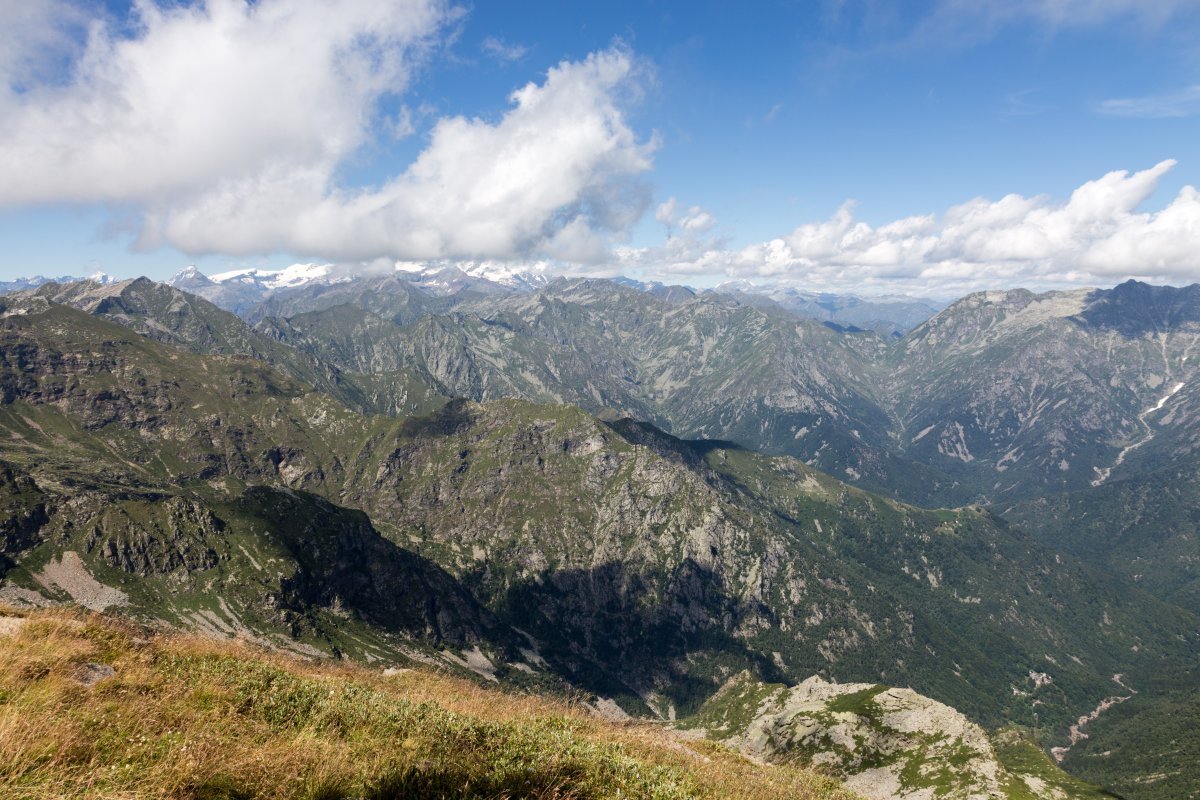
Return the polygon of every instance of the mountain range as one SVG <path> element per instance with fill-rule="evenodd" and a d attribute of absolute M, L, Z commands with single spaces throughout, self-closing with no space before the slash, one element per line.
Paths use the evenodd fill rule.
<path fill-rule="evenodd" d="M 1187 722 L 1199 714 L 1200 582 L 1195 520 L 1200 286 L 1177 289 L 1130 282 L 1104 290 L 982 292 L 939 308 L 904 299 L 873 304 L 737 286 L 703 291 L 625 281 L 488 275 L 447 267 L 355 277 L 316 267 L 212 277 L 186 270 L 171 281 L 45 282 L 0 299 L 1 567 L 5 600 L 67 599 L 185 628 L 252 637 L 273 647 L 388 664 L 428 663 L 539 692 L 578 691 L 634 714 L 674 721 L 728 740 L 804 723 L 803 748 L 759 747 L 759 756 L 834 763 L 846 779 L 881 764 L 847 758 L 836 736 L 894 736 L 872 705 L 837 707 L 836 696 L 901 687 L 965 715 L 1007 770 L 1041 748 L 1070 772 L 1132 799 L 1195 796 L 1200 745 Z M 856 684 L 796 717 L 747 708 L 730 718 L 734 690 L 758 701 L 811 680 Z M 1088 796 L 1048 760 L 1032 780 L 992 780 L 985 796 Z M 910 764 L 925 738 L 876 750 L 887 763 Z M 940 786 L 919 762 L 905 791 Z"/>

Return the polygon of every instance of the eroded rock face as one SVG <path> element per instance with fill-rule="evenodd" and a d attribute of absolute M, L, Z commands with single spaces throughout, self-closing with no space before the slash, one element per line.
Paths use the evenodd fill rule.
<path fill-rule="evenodd" d="M 131 516 L 129 508 L 119 507 L 101 512 L 104 518 L 93 527 L 88 542 L 105 562 L 114 568 L 145 577 L 152 575 L 164 575 L 180 570 L 191 572 L 205 570 L 217 566 L 218 556 L 213 544 L 220 540 L 225 524 L 197 502 L 173 496 L 152 508 L 146 518 L 138 519 Z"/>

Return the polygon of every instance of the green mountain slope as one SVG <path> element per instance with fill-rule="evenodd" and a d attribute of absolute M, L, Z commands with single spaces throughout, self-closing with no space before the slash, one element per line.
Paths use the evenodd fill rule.
<path fill-rule="evenodd" d="M 659 711 L 688 706 L 734 665 L 751 661 L 760 672 L 798 681 L 815 672 L 847 680 L 856 676 L 912 685 L 994 724 L 1006 719 L 1032 723 L 1035 698 L 1042 719 L 1074 720 L 1070 697 L 1100 697 L 1110 689 L 1110 675 L 1144 656 L 1162 667 L 1186 656 L 1172 637 L 1191 639 L 1192 618 L 1163 606 L 1154 613 L 1172 622 L 1173 634 L 1141 619 L 1150 600 L 1045 549 L 979 510 L 925 512 L 852 489 L 795 462 L 722 447 L 690 445 L 628 422 L 608 427 L 575 410 L 510 403 L 451 407 L 429 423 L 435 432 L 399 439 L 384 462 L 359 460 L 363 473 L 348 475 L 344 499 L 403 530 L 418 530 L 427 550 L 512 624 L 557 647 L 570 646 L 593 663 L 614 665 L 624 687 L 597 682 L 597 691 L 631 690 Z M 1054 687 L 1038 687 L 1032 673 L 1053 672 Z M 1143 637 L 1162 638 L 1151 649 Z"/>
<path fill-rule="evenodd" d="M 402 419 L 362 415 L 261 361 L 239 356 L 201 355 L 147 339 L 109 320 L 37 298 L 0 300 L 0 457 L 6 462 L 0 506 L 12 510 L 0 552 L 9 593 L 44 592 L 225 633 L 241 630 L 279 645 L 391 661 L 426 659 L 501 680 L 578 688 L 669 719 L 695 710 L 732 675 L 747 669 L 763 680 L 795 684 L 815 674 L 830 680 L 908 685 L 990 727 L 1013 723 L 1033 728 L 1050 744 L 1066 746 L 1069 725 L 1113 694 L 1115 674 L 1149 704 L 1184 686 L 1199 649 L 1197 617 L 1044 545 L 980 508 L 924 511 L 846 485 L 787 456 L 763 456 L 724 442 L 686 442 L 630 419 L 598 419 L 574 407 L 517 401 L 453 402 L 430 416 Z"/>
<path fill-rule="evenodd" d="M 1074 773 L 1107 786 L 1119 796 L 1147 800 L 1179 800 L 1200 797 L 1200 777 L 1197 773 L 1196 753 L 1200 748 L 1200 692 L 1195 688 L 1200 681 L 1193 679 L 1190 689 L 1178 689 L 1151 698 L 1140 694 L 1111 708 L 1102 716 L 1086 726 L 1087 738 L 1080 741 L 1066 755 L 1062 764 Z"/>
<path fill-rule="evenodd" d="M 1077 492 L 1043 497 L 1002 510 L 1004 516 L 1034 533 L 1047 544 L 1102 565 L 1161 598 L 1200 613 L 1200 466 L 1188 464 L 1160 469 L 1143 477 L 1120 480 Z"/>
<path fill-rule="evenodd" d="M 430 410 L 444 401 L 425 380 L 401 369 L 385 374 L 360 374 L 317 353 L 281 344 L 268 325 L 262 333 L 251 328 L 242 319 L 198 296 L 143 278 L 102 285 L 89 281 L 62 285 L 50 283 L 23 294 L 74 307 L 123 326 L 149 338 L 196 353 L 246 356 L 267 362 L 284 373 L 327 394 L 351 408 L 368 413 L 414 413 Z"/>
<path fill-rule="evenodd" d="M 359 416 L 252 360 L 197 356 L 165 347 L 61 306 L 28 301 L 4 318 L 6 458 L 22 467 L 42 487 L 91 487 L 104 492 L 192 493 L 211 506 L 235 502 L 252 483 L 319 493 L 340 506 L 364 510 L 383 536 L 438 563 L 503 621 L 527 631 L 574 682 L 667 712 L 697 703 L 732 670 L 747 667 L 796 681 L 813 674 L 907 683 L 991 723 L 1031 717 L 1033 696 L 1047 725 L 1065 723 L 1105 695 L 1111 674 L 1161 669 L 1194 651 L 1194 619 L 1058 556 L 979 510 L 924 512 L 847 487 L 791 459 L 764 457 L 726 446 L 691 445 L 630 422 L 605 424 L 573 408 L 539 406 L 513 401 L 483 406 L 455 403 L 429 419 L 403 420 Z M 1053 688 L 1038 687 L 1031 673 L 1053 673 Z"/>

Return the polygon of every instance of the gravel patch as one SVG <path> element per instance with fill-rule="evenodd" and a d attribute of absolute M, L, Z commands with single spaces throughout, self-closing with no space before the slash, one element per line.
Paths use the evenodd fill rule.
<path fill-rule="evenodd" d="M 58 561 L 51 560 L 35 577 L 41 584 L 49 589 L 55 587 L 67 593 L 76 603 L 93 611 L 102 611 L 111 606 L 125 605 L 129 597 L 121 590 L 101 584 L 88 570 L 77 553 L 73 551 L 64 551 Z"/>

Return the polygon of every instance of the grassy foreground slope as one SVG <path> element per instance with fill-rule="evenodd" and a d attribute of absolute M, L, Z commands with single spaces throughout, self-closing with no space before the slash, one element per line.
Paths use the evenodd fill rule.
<path fill-rule="evenodd" d="M 0 795 L 9 798 L 438 798 L 821 798 L 853 800 L 832 781 L 803 770 L 758 764 L 708 743 L 683 743 L 653 724 L 620 725 L 596 719 L 577 707 L 540 698 L 507 694 L 426 671 L 407 670 L 394 675 L 331 662 L 307 662 L 229 642 L 147 632 L 107 618 L 56 611 L 0 611 Z"/>

